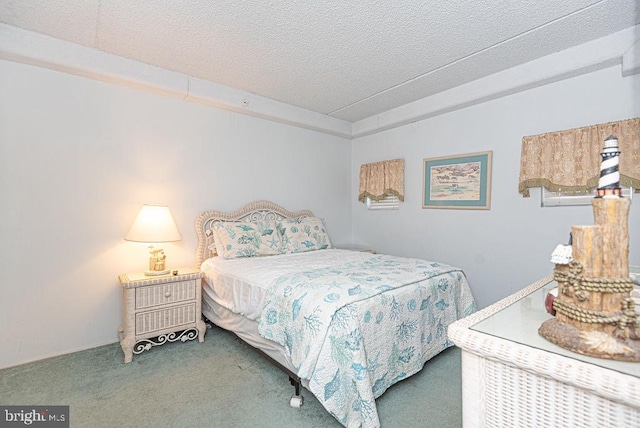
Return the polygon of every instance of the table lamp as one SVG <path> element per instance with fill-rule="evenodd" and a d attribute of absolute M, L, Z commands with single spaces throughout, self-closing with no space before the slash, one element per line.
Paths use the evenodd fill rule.
<path fill-rule="evenodd" d="M 130 229 L 124 238 L 126 240 L 135 242 L 156 243 L 172 242 L 181 240 L 181 236 L 168 206 L 144 205 L 138 214 Z M 163 249 L 149 245 L 150 250 L 149 269 L 145 271 L 145 275 L 163 275 L 169 273 L 169 269 L 166 268 L 166 258 Z"/>

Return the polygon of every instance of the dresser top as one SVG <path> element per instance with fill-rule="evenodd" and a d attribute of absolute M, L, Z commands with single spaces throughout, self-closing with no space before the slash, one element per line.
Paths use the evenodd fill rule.
<path fill-rule="evenodd" d="M 640 378 L 640 363 L 634 362 L 628 362 L 592 357 L 573 352 L 555 345 L 539 335 L 538 329 L 545 320 L 552 318 L 547 312 L 544 304 L 547 293 L 558 284 L 551 279 L 544 285 L 480 321 L 470 326 L 472 330 L 541 350 L 588 363 L 607 369 Z"/>
<path fill-rule="evenodd" d="M 142 272 L 138 272 L 122 274 L 117 277 L 124 288 L 131 288 L 181 281 L 185 281 L 199 279 L 203 277 L 203 273 L 197 269 L 189 267 L 175 269 L 179 272 L 175 276 L 171 272 L 165 275 L 151 276 L 146 275 Z"/>

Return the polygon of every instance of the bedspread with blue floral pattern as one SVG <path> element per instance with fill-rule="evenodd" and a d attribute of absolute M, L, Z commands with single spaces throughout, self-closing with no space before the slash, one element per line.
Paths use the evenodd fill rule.
<path fill-rule="evenodd" d="M 446 329 L 449 324 L 475 311 L 476 307 L 464 273 L 459 269 L 443 264 L 421 260 L 382 255 L 373 255 L 363 260 L 350 262 L 327 269 L 319 269 L 281 276 L 270 285 L 259 325 L 259 331 L 263 337 L 281 343 L 289 353 L 300 377 L 309 380 L 309 388 L 329 412 L 342 424 L 349 427 L 379 427 L 375 401 L 389 386 L 419 371 L 427 360 L 451 345 L 446 336 Z"/>

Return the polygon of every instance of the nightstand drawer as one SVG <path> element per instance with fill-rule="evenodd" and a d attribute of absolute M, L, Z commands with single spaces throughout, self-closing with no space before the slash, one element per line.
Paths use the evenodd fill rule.
<path fill-rule="evenodd" d="M 184 281 L 168 283 L 136 288 L 136 309 L 141 309 L 171 303 L 195 299 L 196 293 L 196 280 L 190 280 Z"/>
<path fill-rule="evenodd" d="M 135 315 L 135 335 L 141 335 L 185 324 L 195 323 L 196 319 L 196 307 L 195 302 L 189 304 L 171 307 L 154 311 L 143 312 Z"/>

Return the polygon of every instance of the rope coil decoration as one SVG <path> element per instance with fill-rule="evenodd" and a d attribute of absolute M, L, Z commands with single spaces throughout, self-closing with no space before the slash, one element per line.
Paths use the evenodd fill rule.
<path fill-rule="evenodd" d="M 632 278 L 587 278 L 582 275 L 583 267 L 579 261 L 573 259 L 568 265 L 568 271 L 554 270 L 554 278 L 559 284 L 563 284 L 561 291 L 563 295 L 571 297 L 572 295 L 582 301 L 586 300 L 589 296 L 587 292 L 610 293 L 629 293 L 633 290 L 634 284 Z M 553 303 L 553 307 L 556 312 L 576 321 L 587 324 L 607 324 L 616 326 L 619 334 L 626 336 L 623 330 L 630 329 L 630 337 L 637 337 L 640 333 L 638 329 L 638 316 L 634 311 L 635 301 L 631 298 L 625 298 L 621 304 L 621 312 L 617 313 L 604 312 L 580 308 L 574 304 L 556 299 Z"/>
<path fill-rule="evenodd" d="M 553 304 L 554 308 L 557 312 L 577 321 L 590 324 L 610 324 L 617 325 L 623 316 L 622 314 L 618 314 L 612 315 L 609 313 L 583 309 L 571 304 L 557 300 L 555 300 Z"/>
<path fill-rule="evenodd" d="M 610 293 L 630 293 L 633 289 L 633 282 L 631 279 L 615 278 L 583 278 L 581 282 L 581 289 L 589 291 L 594 291 Z"/>
<path fill-rule="evenodd" d="M 572 260 L 569 264 L 569 272 L 554 270 L 554 279 L 559 283 L 564 282 L 573 287 L 575 291 L 585 290 L 606 293 L 628 293 L 633 290 L 634 284 L 632 278 L 587 278 L 582 275 L 583 266 L 576 260 Z M 568 291 L 568 287 L 567 290 L 563 290 L 564 294 L 569 295 L 564 291 Z"/>

